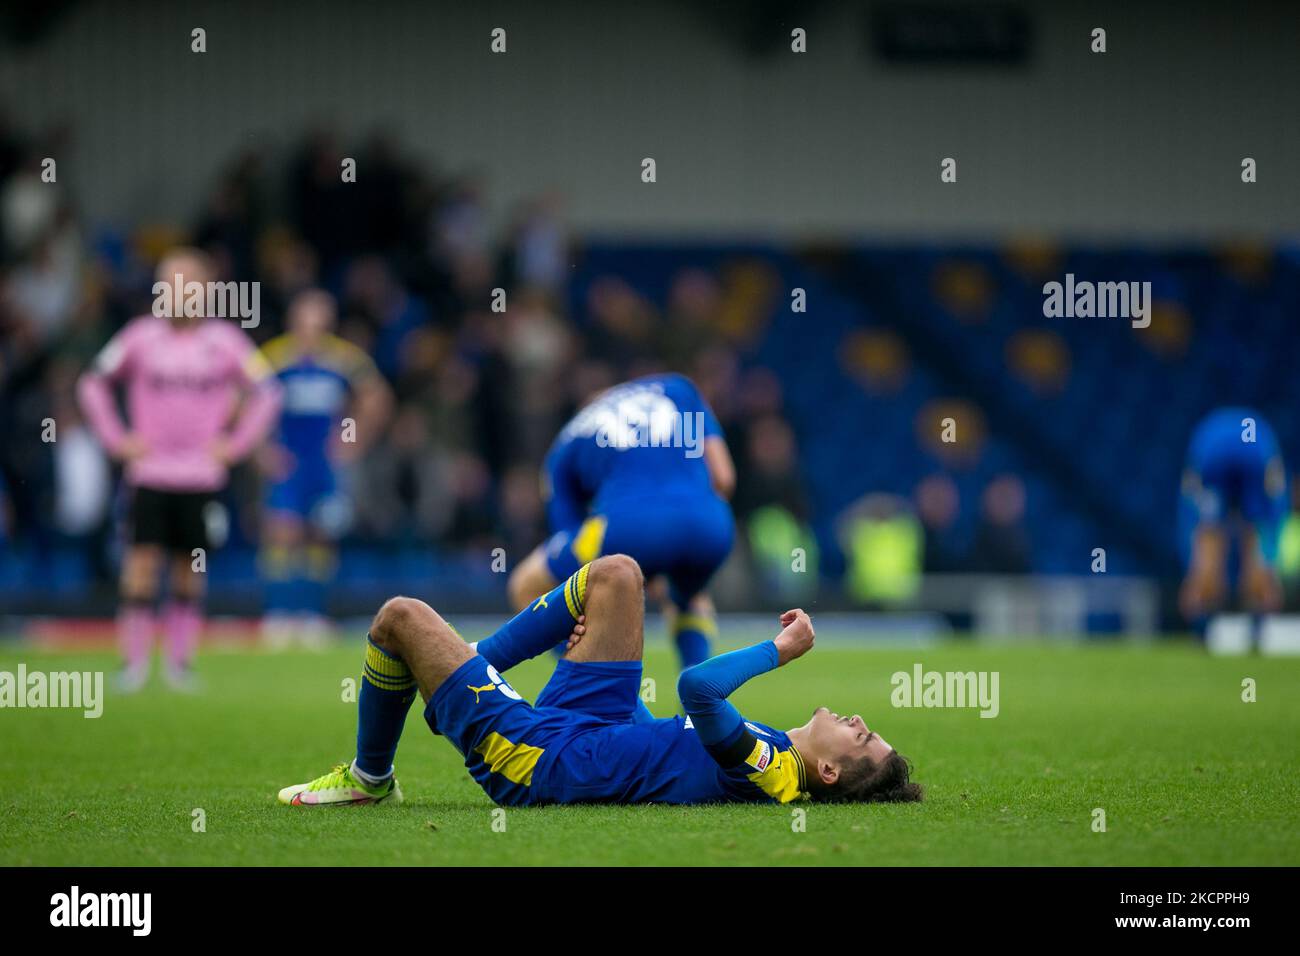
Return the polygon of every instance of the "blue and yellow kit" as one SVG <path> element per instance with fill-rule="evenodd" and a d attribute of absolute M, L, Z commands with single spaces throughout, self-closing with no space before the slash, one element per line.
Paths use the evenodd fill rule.
<path fill-rule="evenodd" d="M 282 386 L 284 398 L 276 439 L 294 457 L 290 474 L 271 484 L 268 494 L 268 507 L 272 510 L 289 512 L 305 518 L 337 491 L 337 481 L 328 453 L 332 439 L 339 434 L 340 424 L 353 391 L 360 382 L 379 373 L 371 360 L 361 349 L 334 335 L 326 335 L 318 349 L 306 354 L 292 335 L 286 334 L 270 340 L 262 350 Z"/>
<path fill-rule="evenodd" d="M 714 492 L 703 452 L 704 440 L 722 435 L 717 419 L 692 382 L 680 374 L 641 377 L 608 390 L 578 412 L 557 437 L 546 457 L 543 470 L 543 489 L 552 536 L 545 547 L 548 565 L 556 580 L 564 580 L 580 566 L 603 554 L 624 553 L 636 559 L 647 576 L 667 575 L 674 599 L 682 608 L 703 589 L 730 552 L 734 536 L 734 523 L 729 506 Z"/>
<path fill-rule="evenodd" d="M 679 687 L 687 716 L 636 722 L 641 662 L 560 662 L 534 706 L 522 698 L 484 657 L 476 655 L 455 671 L 430 698 L 424 716 L 432 730 L 447 737 L 465 757 L 466 768 L 494 802 L 506 805 L 606 802 L 627 803 L 789 802 L 806 796 L 807 784 L 803 760 L 785 732 L 745 719 L 726 700 L 726 695 L 751 677 L 777 666 L 777 650 L 771 641 L 711 659 L 684 672 Z"/>

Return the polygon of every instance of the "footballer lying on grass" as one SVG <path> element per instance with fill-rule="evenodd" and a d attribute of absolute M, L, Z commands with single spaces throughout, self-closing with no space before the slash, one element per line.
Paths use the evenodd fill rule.
<path fill-rule="evenodd" d="M 815 633 L 807 613 L 796 609 L 781 615 L 782 630 L 774 639 L 708 660 L 682 672 L 677 689 L 687 717 L 654 719 L 640 700 L 644 594 L 641 568 L 626 555 L 598 557 L 477 645 L 467 644 L 428 604 L 401 596 L 387 601 L 376 616 L 369 633 L 360 698 L 356 758 L 313 781 L 280 790 L 279 801 L 297 806 L 399 802 L 403 799 L 391 765 L 416 687 L 426 703 L 423 715 L 434 733 L 445 735 L 465 758 L 466 768 L 494 802 L 507 805 L 596 802 L 685 804 L 730 801 L 920 801 L 922 788 L 909 780 L 909 764 L 857 716 L 839 716 L 820 706 L 805 725 L 785 732 L 745 720 L 726 697 L 748 680 L 798 658 L 812 647 Z M 567 651 L 533 707 L 499 675 L 518 663 L 546 652 L 568 637 Z"/>

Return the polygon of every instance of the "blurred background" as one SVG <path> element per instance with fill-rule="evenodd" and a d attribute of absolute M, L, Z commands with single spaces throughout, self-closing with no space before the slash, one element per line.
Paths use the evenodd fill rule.
<path fill-rule="evenodd" d="M 172 244 L 192 242 L 214 254 L 226 279 L 261 282 L 260 343 L 281 332 L 286 299 L 317 283 L 340 301 L 340 334 L 371 355 L 398 399 L 385 434 L 346 475 L 352 506 L 330 608 L 339 617 L 364 614 L 394 592 L 418 595 L 445 609 L 505 614 L 505 575 L 493 570 L 492 551 L 503 547 L 511 567 L 546 535 L 537 468 L 557 429 L 591 393 L 631 376 L 671 368 L 692 376 L 719 415 L 737 463 L 737 548 L 713 589 L 723 609 L 754 611 L 801 602 L 814 610 L 870 611 L 862 626 L 1034 634 L 1147 634 L 1182 628 L 1173 605 L 1181 568 L 1175 518 L 1184 453 L 1195 421 L 1218 404 L 1251 404 L 1277 429 L 1288 463 L 1300 462 L 1300 128 L 1300 18 L 1291 4 L 719 2 L 406 4 L 50 2 L 0 15 L 0 613 L 25 622 L 111 616 L 125 505 L 118 474 L 80 419 L 72 386 L 93 355 L 129 318 L 150 310 L 153 265 Z M 265 477 L 249 462 L 224 494 L 230 538 L 209 560 L 211 611 L 242 620 L 263 602 L 257 559 Z M 1152 321 L 1044 318 L 1042 285 L 1069 274 L 1096 281 L 1151 281 Z M 1300 517 L 1284 532 L 1282 568 L 1296 606 Z M 940 182 L 940 160 L 957 160 L 957 182 Z M 342 158 L 356 159 L 356 183 L 339 181 Z M 944 418 L 958 422 L 958 442 L 939 441 Z M 1257 161 L 1258 182 L 1242 183 L 1244 157 Z M 44 158 L 57 159 L 57 182 L 41 181 Z M 507 311 L 491 311 L 492 289 L 506 289 Z M 206 31 L 206 53 L 190 52 L 195 27 Z M 807 53 L 790 50 L 794 29 L 806 30 Z M 657 182 L 641 182 L 644 158 L 655 159 Z M 493 29 L 505 29 L 506 52 L 490 51 Z M 1092 53 L 1094 28 L 1106 30 L 1106 53 Z M 58 442 L 41 440 L 47 419 L 57 422 Z"/>

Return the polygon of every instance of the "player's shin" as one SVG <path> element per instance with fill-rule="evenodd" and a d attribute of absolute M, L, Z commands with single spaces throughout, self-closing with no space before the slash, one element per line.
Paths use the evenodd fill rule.
<path fill-rule="evenodd" d="M 143 674 L 147 672 L 153 647 L 155 624 L 155 616 L 152 601 L 124 597 L 117 618 L 117 630 L 119 645 L 127 672 L 133 674 Z"/>
<path fill-rule="evenodd" d="M 312 544 L 305 551 L 304 578 L 300 595 L 301 609 L 305 614 L 323 618 L 325 614 L 329 589 L 337 570 L 337 550 L 330 544 Z"/>
<path fill-rule="evenodd" d="M 364 781 L 371 784 L 381 782 L 392 774 L 393 760 L 411 703 L 416 695 L 416 680 L 405 663 L 377 646 L 367 634 L 365 665 L 358 700 L 357 750 L 354 770 L 359 771 Z"/>
<path fill-rule="evenodd" d="M 585 565 L 566 581 L 550 592 L 534 601 L 491 636 L 477 643 L 477 652 L 499 671 L 503 672 L 523 661 L 545 653 L 569 636 L 578 617 L 584 613 L 589 565 Z"/>
<path fill-rule="evenodd" d="M 300 556 L 297 549 L 281 544 L 267 544 L 259 555 L 259 569 L 264 582 L 265 613 L 262 625 L 262 637 L 268 645 L 278 648 L 287 647 L 291 642 L 294 630 L 292 618 L 297 609 L 297 596 Z"/>
<path fill-rule="evenodd" d="M 198 643 L 203 624 L 202 609 L 199 600 L 174 598 L 166 604 L 163 614 L 163 623 L 166 642 L 166 661 L 170 672 L 174 674 L 184 673 L 191 665 Z"/>

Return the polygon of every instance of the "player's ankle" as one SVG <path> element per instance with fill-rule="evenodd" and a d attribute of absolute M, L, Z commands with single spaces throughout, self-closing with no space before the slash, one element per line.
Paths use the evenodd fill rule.
<path fill-rule="evenodd" d="M 351 765 L 351 772 L 356 779 L 367 787 L 374 789 L 386 786 L 393 777 L 393 770 L 391 767 L 386 774 L 379 776 L 368 773 L 360 768 L 355 759 Z"/>

